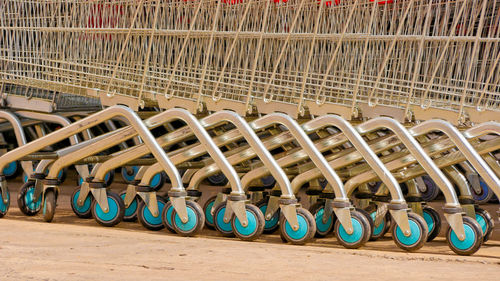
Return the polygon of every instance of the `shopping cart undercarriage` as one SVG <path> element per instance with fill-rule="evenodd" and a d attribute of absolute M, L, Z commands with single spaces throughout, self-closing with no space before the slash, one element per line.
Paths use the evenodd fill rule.
<path fill-rule="evenodd" d="M 24 184 L 16 201 L 25 215 L 42 214 L 45 222 L 54 220 L 56 202 L 68 168 L 74 166 L 78 175 L 78 187 L 71 196 L 71 207 L 79 218 L 93 218 L 105 227 L 136 219 L 149 230 L 167 229 L 184 236 L 194 236 L 205 226 L 246 241 L 279 230 L 283 241 L 300 244 L 333 232 L 341 245 L 355 249 L 390 232 L 398 247 L 413 252 L 440 234 L 441 215 L 427 203 L 444 194 L 443 213 L 448 226 L 445 236 L 450 247 L 456 254 L 473 255 L 491 236 L 495 220 L 478 205 L 500 197 L 500 1 L 443 0 L 377 1 L 370 0 L 206 1 L 125 0 L 121 1 L 31 1 L 9 0 L 0 3 L 0 84 L 2 112 L 0 172 L 0 217 L 6 216 L 11 200 L 7 182 L 22 172 Z M 128 187 L 118 195 L 109 189 L 116 171 L 120 171 Z M 200 205 L 201 185 L 211 185 L 218 193 Z M 298 202 L 302 188 L 307 200 Z M 162 186 L 171 183 L 167 193 Z"/>

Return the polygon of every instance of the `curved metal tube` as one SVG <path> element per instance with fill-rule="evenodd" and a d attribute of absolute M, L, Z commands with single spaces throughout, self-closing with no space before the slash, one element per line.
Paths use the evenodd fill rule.
<path fill-rule="evenodd" d="M 383 182 L 384 182 L 391 192 L 393 204 L 402 204 L 406 203 L 403 194 L 399 185 L 395 178 L 373 151 L 369 147 L 369 146 L 350 123 L 338 116 L 332 115 L 325 115 L 312 120 L 302 127 L 308 132 L 314 131 L 327 126 L 332 125 L 338 128 L 349 140 L 357 150 L 361 154 L 368 164 L 375 172 Z"/>
<path fill-rule="evenodd" d="M 272 113 L 254 121 L 251 126 L 256 130 L 263 129 L 274 124 L 280 124 L 288 128 L 288 129 L 311 159 L 314 164 L 319 168 L 327 180 L 334 189 L 335 193 L 335 200 L 338 201 L 349 202 L 349 200 L 343 186 L 342 182 L 336 173 L 328 164 L 328 163 L 321 153 L 316 148 L 314 144 L 305 132 L 301 129 L 300 125 L 287 115 L 280 113 Z"/>
<path fill-rule="evenodd" d="M 184 121 L 192 130 L 194 134 L 202 145 L 203 145 L 208 153 L 219 167 L 227 178 L 230 184 L 233 189 L 233 193 L 237 193 L 239 195 L 243 195 L 244 193 L 238 174 L 234 168 L 224 156 L 222 152 L 214 142 L 210 136 L 197 119 L 187 110 L 178 108 L 173 108 L 157 115 L 161 115 L 163 120 L 156 118 L 151 118 L 145 121 L 152 126 L 158 125 L 158 122 L 164 123 L 166 119 L 179 119 Z M 141 184 L 147 185 L 152 177 L 158 173 L 157 168 L 157 164 L 154 164 L 146 171 L 141 181 Z"/>
<path fill-rule="evenodd" d="M 246 121 L 236 113 L 230 111 L 224 110 L 215 113 L 203 119 L 202 123 L 207 126 L 211 126 L 224 121 L 230 122 L 235 125 L 238 130 L 253 149 L 263 163 L 269 170 L 278 183 L 282 190 L 284 190 L 282 197 L 289 199 L 293 199 L 295 197 L 291 189 L 291 185 L 286 175 L 271 154 L 266 148 L 257 135 Z"/>
<path fill-rule="evenodd" d="M 15 135 L 18 146 L 19 147 L 24 145 L 27 143 L 26 138 L 21 122 L 17 116 L 11 112 L 3 110 L 1 110 L 0 113 L 0 119 L 5 119 L 11 125 Z M 32 161 L 21 161 L 21 164 L 25 173 L 29 176 L 30 176 L 33 171 L 33 165 Z"/>
<path fill-rule="evenodd" d="M 56 114 L 49 114 L 36 112 L 26 111 L 16 111 L 16 114 L 22 117 L 30 119 L 43 120 L 41 121 L 48 122 L 58 124 L 64 127 L 70 125 L 71 121 L 66 117 Z M 89 173 L 88 165 L 75 165 L 75 167 L 81 177 L 84 178 L 88 177 Z M 79 139 L 76 134 L 69 137 L 70 145 L 74 145 L 79 143 Z M 86 132 L 87 135 L 90 136 L 88 129 L 81 132 Z"/>
<path fill-rule="evenodd" d="M 135 112 L 128 108 L 120 105 L 115 105 L 91 115 L 40 138 L 25 145 L 8 152 L 0 158 L 0 172 L 9 163 L 37 151 L 42 149 L 47 146 L 58 142 L 62 140 L 94 126 L 104 121 L 117 116 L 126 116 L 136 129 L 143 137 L 144 142 L 150 147 L 153 154 L 159 163 L 164 167 L 173 183 L 182 188 L 181 178 L 178 172 L 165 153 L 154 140 L 154 138 Z"/>
<path fill-rule="evenodd" d="M 421 129 L 426 127 L 421 125 L 427 123 L 425 122 L 407 131 L 398 121 L 387 117 L 379 117 L 370 120 L 362 124 L 357 127 L 358 131 L 365 133 L 376 130 L 380 128 L 387 128 L 394 132 L 394 134 L 400 138 L 402 142 L 419 163 L 442 191 L 445 197 L 447 207 L 456 208 L 460 208 L 460 204 L 452 184 L 450 182 L 443 173 L 436 165 L 430 157 L 426 154 L 424 150 L 420 145 L 413 137 L 419 135 L 426 133 L 427 131 Z"/>
<path fill-rule="evenodd" d="M 419 135 L 434 131 L 440 131 L 447 135 L 450 139 L 455 144 L 459 151 L 463 153 L 465 157 L 497 195 L 500 195 L 500 181 L 499 179 L 491 168 L 474 149 L 472 145 L 467 141 L 464 135 L 455 127 L 446 121 L 440 120 L 428 120 L 410 129 L 410 132 L 414 135 Z M 470 129 L 465 132 L 465 135 L 472 137 L 477 137 L 480 135 L 488 133 L 494 133 L 499 134 L 500 131 L 494 122 L 488 122 L 479 125 L 475 128 Z"/>

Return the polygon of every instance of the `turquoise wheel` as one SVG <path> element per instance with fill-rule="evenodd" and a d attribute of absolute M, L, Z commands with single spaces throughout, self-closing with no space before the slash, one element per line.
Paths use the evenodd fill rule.
<path fill-rule="evenodd" d="M 317 202 L 311 206 L 309 210 L 310 210 L 315 219 L 316 225 L 316 230 L 315 237 L 319 238 L 324 237 L 330 233 L 333 229 L 335 221 L 335 217 L 333 213 L 327 217 L 326 221 L 323 219 L 325 211 L 324 208 L 324 201 L 322 202 Z"/>
<path fill-rule="evenodd" d="M 130 167 L 122 167 L 121 169 L 121 173 L 122 177 L 125 182 L 129 183 L 133 182 L 139 170 L 139 167 L 137 166 L 132 166 Z"/>
<path fill-rule="evenodd" d="M 227 222 L 224 222 L 224 215 L 226 211 L 226 206 L 227 202 L 223 202 L 216 207 L 214 211 L 214 222 L 216 230 L 220 232 L 224 236 L 228 237 L 232 237 L 234 235 L 231 223 L 231 221 Z"/>
<path fill-rule="evenodd" d="M 153 188 L 155 191 L 159 191 L 163 186 L 166 181 L 166 176 L 165 172 L 161 172 L 154 175 L 149 184 L 149 186 Z"/>
<path fill-rule="evenodd" d="M 171 216 L 174 209 L 170 201 L 168 201 L 165 205 L 165 206 L 162 212 L 162 222 L 166 229 L 173 233 L 176 233 L 172 222 Z"/>
<path fill-rule="evenodd" d="M 130 222 L 134 221 L 137 219 L 138 201 L 137 197 L 136 195 L 128 207 L 127 206 L 124 212 L 124 214 L 123 221 Z M 127 191 L 123 191 L 119 194 L 123 201 L 125 202 L 126 192 Z"/>
<path fill-rule="evenodd" d="M 488 211 L 476 206 L 475 209 L 475 218 L 478 223 L 481 227 L 483 234 L 483 243 L 489 240 L 490 237 L 494 228 L 494 220 Z"/>
<path fill-rule="evenodd" d="M 263 233 L 270 234 L 274 233 L 279 227 L 280 209 L 278 209 L 272 216 L 268 221 L 264 216 L 265 222 L 264 229 Z M 266 214 L 268 203 L 268 199 L 263 199 L 255 204 L 261 210 L 262 214 Z"/>
<path fill-rule="evenodd" d="M 96 221 L 100 224 L 104 226 L 108 226 L 109 227 L 117 225 L 122 219 L 124 215 L 124 211 L 125 209 L 123 201 L 119 195 L 111 191 L 107 191 L 107 198 L 109 210 L 106 213 L 97 202 L 97 200 L 92 200 L 92 215 Z"/>
<path fill-rule="evenodd" d="M 458 238 L 454 231 L 449 227 L 446 234 L 447 242 L 449 246 L 456 254 L 461 255 L 471 255 L 478 251 L 482 244 L 483 240 L 483 235 L 481 227 L 477 221 L 469 217 L 464 216 L 463 219 L 465 234 L 465 239 L 462 241 Z"/>
<path fill-rule="evenodd" d="M 427 205 L 423 207 L 423 217 L 427 225 L 428 229 L 428 236 L 426 241 L 429 242 L 435 239 L 438 235 L 441 229 L 441 219 L 438 213 L 435 209 Z"/>
<path fill-rule="evenodd" d="M 205 216 L 205 226 L 207 226 L 207 228 L 214 229 L 215 229 L 214 220 L 214 216 L 211 211 L 214 204 L 217 196 L 212 196 L 206 201 L 203 207 L 204 212 Z"/>
<path fill-rule="evenodd" d="M 4 217 L 8 211 L 10 204 L 10 193 L 7 187 L 6 186 L 3 188 L 6 188 L 7 199 L 6 201 L 8 202 L 4 202 L 4 200 L 2 196 L 2 194 L 0 191 L 0 218 Z"/>
<path fill-rule="evenodd" d="M 18 206 L 22 213 L 28 216 L 33 216 L 37 214 L 41 210 L 42 200 L 42 196 L 39 197 L 37 201 L 34 196 L 35 194 L 35 181 L 29 181 L 23 185 L 18 194 L 17 202 Z"/>
<path fill-rule="evenodd" d="M 7 179 L 11 179 L 16 177 L 18 175 L 19 169 L 19 163 L 16 161 L 12 161 L 14 162 L 10 162 L 3 170 L 3 174 Z"/>
<path fill-rule="evenodd" d="M 158 215 L 154 216 L 146 205 L 144 201 L 140 200 L 140 202 L 138 205 L 137 216 L 140 223 L 146 228 L 150 230 L 156 231 L 160 230 L 164 228 L 161 215 L 166 204 L 165 199 L 160 196 L 156 196 L 157 200 L 158 210 Z"/>
<path fill-rule="evenodd" d="M 360 247 L 364 245 L 369 238 L 371 234 L 371 228 L 367 217 L 354 209 L 351 213 L 351 221 L 353 229 L 353 233 L 349 234 L 342 225 L 338 219 L 335 223 L 335 232 L 337 239 L 340 244 L 346 248 L 355 249 Z"/>
<path fill-rule="evenodd" d="M 427 224 L 423 218 L 417 214 L 409 212 L 408 215 L 410 229 L 411 233 L 409 236 L 405 236 L 399 226 L 395 225 L 392 232 L 393 239 L 398 247 L 406 251 L 412 252 L 422 248 L 426 241 L 428 236 L 428 231 Z"/>
<path fill-rule="evenodd" d="M 202 229 L 204 225 L 205 220 L 202 208 L 196 202 L 192 201 L 186 201 L 188 220 L 185 224 L 178 215 L 175 209 L 172 211 L 171 218 L 174 229 L 179 235 L 184 236 L 193 236 L 199 233 Z"/>
<path fill-rule="evenodd" d="M 312 239 L 316 231 L 315 219 L 309 211 L 300 207 L 296 209 L 297 213 L 297 217 L 298 223 L 299 228 L 295 231 L 286 219 L 284 215 L 280 215 L 280 233 L 283 239 L 293 244 L 300 245 L 307 243 L 311 239 Z"/>
<path fill-rule="evenodd" d="M 73 212 L 80 218 L 84 218 L 84 219 L 93 217 L 92 216 L 91 207 L 93 198 L 90 194 L 86 197 L 84 201 L 82 206 L 78 206 L 78 198 L 80 194 L 80 188 L 76 188 L 73 192 L 71 196 L 71 201 L 70 201 Z"/>
<path fill-rule="evenodd" d="M 245 209 L 246 207 L 246 213 L 248 224 L 245 226 L 243 226 L 238 218 L 234 214 L 231 222 L 233 231 L 236 236 L 242 240 L 249 241 L 255 240 L 260 237 L 263 232 L 265 223 L 264 216 L 259 208 L 254 205 L 250 204 L 246 204 Z"/>

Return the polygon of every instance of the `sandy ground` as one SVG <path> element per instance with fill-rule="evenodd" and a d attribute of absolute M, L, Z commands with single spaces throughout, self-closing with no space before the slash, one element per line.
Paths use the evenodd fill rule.
<path fill-rule="evenodd" d="M 21 214 L 14 201 L 7 217 L 0 220 L 0 280 L 230 280 L 282 280 L 286 279 L 305 280 L 421 280 L 500 280 L 500 242 L 499 227 L 495 230 L 494 239 L 489 241 L 472 257 L 457 256 L 449 249 L 443 237 L 439 237 L 416 253 L 407 253 L 398 249 L 389 236 L 381 241 L 371 242 L 360 250 L 349 250 L 339 246 L 333 236 L 316 240 L 306 246 L 284 245 L 278 235 L 266 235 L 254 242 L 244 242 L 234 238 L 223 238 L 214 231 L 204 230 L 200 236 L 192 238 L 183 238 L 165 231 L 153 232 L 145 229 L 137 223 L 122 223 L 112 228 L 101 227 L 93 220 L 78 219 L 72 212 L 69 205 L 69 196 L 73 187 L 63 187 L 64 193 L 59 199 L 55 221 L 49 224 L 42 221 L 42 217 L 26 217 Z M 12 199 L 17 197 L 18 183 L 10 183 Z M 124 188 L 119 183 L 114 188 Z"/>

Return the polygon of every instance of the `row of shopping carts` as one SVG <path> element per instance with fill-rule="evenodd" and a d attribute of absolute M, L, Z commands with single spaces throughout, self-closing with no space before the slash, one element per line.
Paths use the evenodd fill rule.
<path fill-rule="evenodd" d="M 491 215 L 477 205 L 500 196 L 500 87 L 500 33 L 499 1 L 445 0 L 374 1 L 368 0 L 209 1 L 205 0 L 41 1 L 8 0 L 0 2 L 0 75 L 2 132 L 4 153 L 0 158 L 0 216 L 6 215 L 11 201 L 6 179 L 22 168 L 25 182 L 18 195 L 18 206 L 27 216 L 41 213 L 46 221 L 53 221 L 58 194 L 67 168 L 74 165 L 80 180 L 70 199 L 73 210 L 80 218 L 92 217 L 102 225 L 113 226 L 124 220 L 136 220 L 150 230 L 166 229 L 184 236 L 196 235 L 204 226 L 250 241 L 279 229 L 282 239 L 298 245 L 333 232 L 340 244 L 355 249 L 390 232 L 398 247 L 413 252 L 440 234 L 441 218 L 437 211 L 425 203 L 443 193 L 447 243 L 456 254 L 473 255 L 489 238 L 495 225 Z M 115 170 L 119 169 L 129 186 L 119 195 L 109 189 Z M 208 182 L 217 187 L 217 195 L 202 203 L 200 187 Z M 305 187 L 309 210 L 302 207 L 296 196 Z M 171 182 L 167 193 L 162 190 L 164 181 Z"/>

